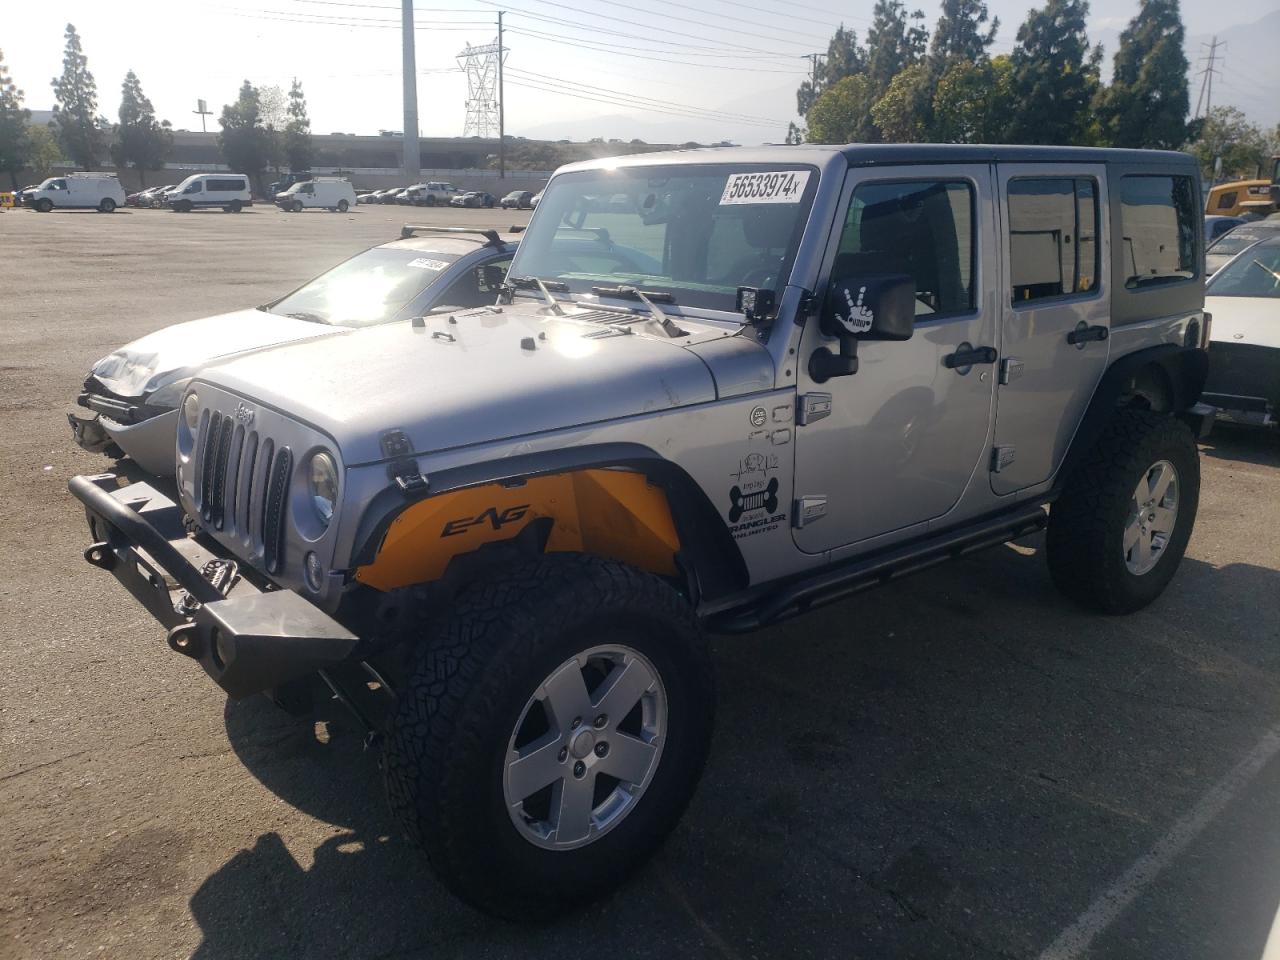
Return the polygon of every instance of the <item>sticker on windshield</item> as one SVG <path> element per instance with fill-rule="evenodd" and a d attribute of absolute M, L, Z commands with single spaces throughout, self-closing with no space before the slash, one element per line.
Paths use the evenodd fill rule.
<path fill-rule="evenodd" d="M 720 205 L 741 204 L 788 203 L 799 203 L 811 172 L 806 170 L 740 173 L 730 175 L 726 184 L 720 201 Z"/>
<path fill-rule="evenodd" d="M 448 265 L 447 262 L 443 261 L 426 258 L 417 258 L 408 262 L 407 266 L 426 270 L 430 270 L 439 272 L 445 270 Z"/>

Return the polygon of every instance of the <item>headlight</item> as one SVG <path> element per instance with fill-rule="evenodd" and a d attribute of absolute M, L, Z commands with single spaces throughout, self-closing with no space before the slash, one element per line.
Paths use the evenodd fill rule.
<path fill-rule="evenodd" d="M 308 473 L 309 494 L 317 516 L 323 526 L 327 527 L 333 515 L 338 497 L 338 478 L 336 466 L 332 457 L 321 450 L 312 456 L 309 464 Z"/>
<path fill-rule="evenodd" d="M 188 429 L 194 435 L 198 428 L 200 413 L 200 404 L 198 396 L 195 392 L 190 392 L 182 403 L 182 415 Z"/>

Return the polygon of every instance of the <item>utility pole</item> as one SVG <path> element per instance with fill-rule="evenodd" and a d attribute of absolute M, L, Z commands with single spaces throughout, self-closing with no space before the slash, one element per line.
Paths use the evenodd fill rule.
<path fill-rule="evenodd" d="M 497 14 L 498 75 L 499 153 L 499 173 L 500 179 L 505 179 L 505 95 L 503 73 L 503 62 L 505 58 L 505 50 L 503 46 L 503 18 L 504 12 L 500 10 Z"/>
<path fill-rule="evenodd" d="M 1213 76 L 1217 69 L 1215 65 L 1217 58 L 1217 51 L 1219 47 L 1226 48 L 1226 42 L 1219 42 L 1215 35 L 1209 44 L 1201 44 L 1202 48 L 1208 47 L 1208 55 L 1200 58 L 1201 62 L 1207 61 L 1207 66 L 1199 72 L 1202 79 L 1201 89 L 1193 119 L 1197 119 L 1202 115 L 1200 109 L 1202 101 L 1205 107 L 1203 116 L 1207 116 L 1211 109 L 1212 87 Z"/>
<path fill-rule="evenodd" d="M 403 58 L 402 65 L 404 121 L 403 132 L 403 175 L 412 182 L 416 182 L 420 168 L 419 135 L 416 82 L 416 66 L 413 0 L 402 0 L 402 38 Z"/>

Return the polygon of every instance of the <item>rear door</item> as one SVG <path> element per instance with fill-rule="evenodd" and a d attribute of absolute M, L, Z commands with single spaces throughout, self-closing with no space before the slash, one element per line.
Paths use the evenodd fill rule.
<path fill-rule="evenodd" d="M 1086 406 L 1107 364 L 1109 353 L 1109 277 L 1107 245 L 1105 168 L 1101 165 L 1008 164 L 997 167 L 1003 226 L 1004 288 L 1001 294 L 1001 358 L 998 374 L 995 444 L 991 465 L 991 487 L 996 494 L 1009 494 L 1049 479 L 1060 464 Z"/>

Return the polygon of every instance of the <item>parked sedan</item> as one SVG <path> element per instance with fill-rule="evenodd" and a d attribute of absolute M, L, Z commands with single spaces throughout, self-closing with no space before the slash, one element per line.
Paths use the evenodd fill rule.
<path fill-rule="evenodd" d="M 1248 246 L 1216 273 L 1206 288 L 1205 310 L 1213 316 L 1210 328 L 1209 372 L 1204 391 L 1204 401 L 1219 408 L 1219 415 L 1226 419 L 1273 427 L 1280 412 L 1280 233 Z"/>
<path fill-rule="evenodd" d="M 490 193 L 479 191 L 470 191 L 454 197 L 449 203 L 453 206 L 471 208 L 492 208 L 498 203 Z"/>
<path fill-rule="evenodd" d="M 1206 249 L 1206 276 L 1211 277 L 1228 262 L 1245 248 L 1262 239 L 1274 236 L 1280 231 L 1280 221 L 1265 220 L 1243 223 L 1223 235 Z"/>
<path fill-rule="evenodd" d="M 504 209 L 532 209 L 533 193 L 530 191 L 523 191 L 517 190 L 509 193 L 501 199 L 500 205 Z"/>
<path fill-rule="evenodd" d="M 1206 247 L 1234 228 L 1246 222 L 1242 217 L 1232 216 L 1206 215 L 1204 219 L 1204 238 Z"/>
<path fill-rule="evenodd" d="M 435 309 L 478 307 L 495 302 L 518 241 L 491 231 L 462 228 L 405 227 L 400 239 L 361 252 L 287 295 L 262 306 L 169 326 L 125 345 L 92 365 L 76 403 L 90 414 L 78 411 L 67 414 L 75 439 L 85 449 L 115 457 L 129 456 L 145 470 L 160 476 L 172 476 L 179 407 L 189 381 L 206 364 L 238 354 L 418 316 Z"/>

